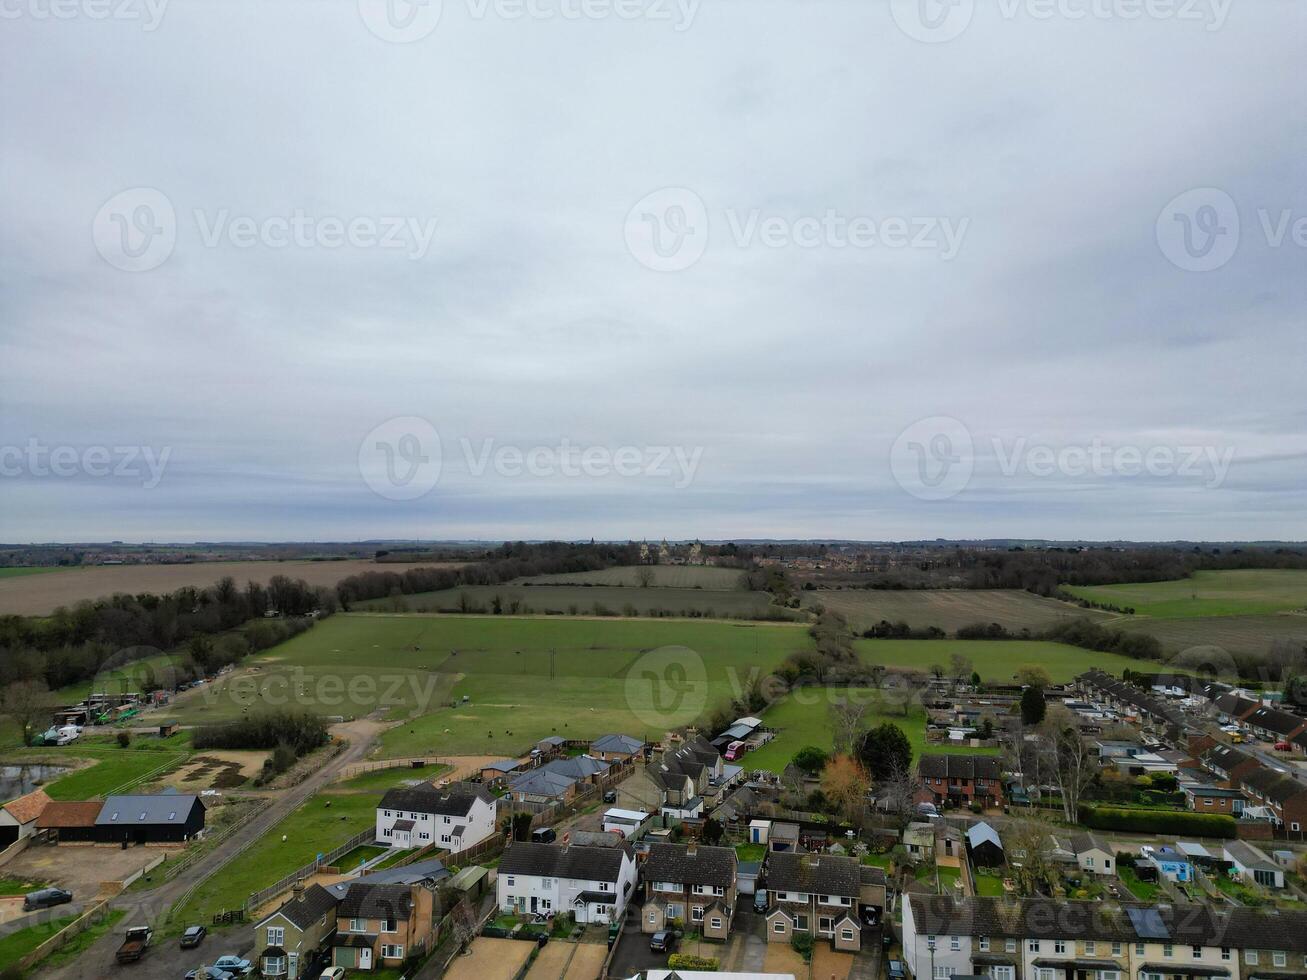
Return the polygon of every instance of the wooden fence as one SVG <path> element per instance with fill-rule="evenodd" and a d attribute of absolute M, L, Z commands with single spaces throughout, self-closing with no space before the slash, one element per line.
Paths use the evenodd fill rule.
<path fill-rule="evenodd" d="M 424 767 L 446 764 L 440 758 L 432 756 L 410 758 L 367 761 L 349 765 L 343 768 L 339 778 L 343 780 L 366 773 L 395 768 L 414 768 L 416 772 L 420 772 Z M 422 763 L 422 766 L 415 767 L 413 763 Z"/>
<path fill-rule="evenodd" d="M 106 898 L 94 906 L 25 956 L 17 964 L 21 970 L 29 970 L 42 960 L 65 945 L 75 937 L 103 920 L 109 913 L 109 903 Z"/>
<path fill-rule="evenodd" d="M 318 872 L 323 866 L 332 865 L 334 861 L 359 846 L 375 842 L 376 828 L 370 826 L 352 837 L 342 844 L 288 875 L 276 883 L 250 895 L 246 900 L 243 907 L 246 912 L 253 911 L 277 895 L 289 889 L 298 881 Z"/>

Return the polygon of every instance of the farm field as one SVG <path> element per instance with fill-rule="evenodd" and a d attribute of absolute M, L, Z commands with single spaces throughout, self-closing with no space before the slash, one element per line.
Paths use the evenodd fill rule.
<path fill-rule="evenodd" d="M 1027 629 L 1037 633 L 1067 619 L 1105 617 L 1104 613 L 1020 590 L 821 590 L 803 593 L 805 607 L 819 603 L 843 615 L 858 633 L 882 621 L 903 622 L 918 630 L 934 626 L 953 634 L 960 628 L 980 623 L 997 623 L 1012 631 Z"/>
<path fill-rule="evenodd" d="M 1157 637 L 1167 654 L 1177 654 L 1195 647 L 1217 647 L 1233 655 L 1262 657 L 1277 643 L 1307 644 L 1307 615 L 1283 614 L 1262 616 L 1196 617 L 1169 619 L 1122 616 L 1105 624 L 1122 632 L 1144 633 Z"/>
<path fill-rule="evenodd" d="M 766 745 L 745 755 L 741 764 L 750 770 L 765 769 L 780 773 L 799 749 L 811 744 L 829 752 L 832 746 L 832 730 L 828 713 L 830 702 L 851 696 L 873 705 L 867 717 L 868 725 L 878 725 L 888 720 L 902 728 L 912 744 L 914 761 L 920 757 L 926 746 L 924 709 L 919 705 L 910 705 L 906 717 L 898 706 L 879 704 L 879 691 L 868 688 L 802 688 L 773 705 L 761 717 L 765 725 L 778 730 L 780 734 Z M 950 746 L 931 746 L 930 752 L 988 752 L 983 750 L 957 748 Z"/>
<path fill-rule="evenodd" d="M 1068 587 L 1067 591 L 1081 598 L 1134 609 L 1136 615 L 1162 619 L 1210 617 L 1260 616 L 1293 611 L 1307 611 L 1307 570 L 1252 570 L 1201 571 L 1186 580 L 1084 587 Z"/>
<path fill-rule="evenodd" d="M 1020 668 L 1030 663 L 1045 667 L 1053 683 L 1061 683 L 1094 666 L 1116 674 L 1127 668 L 1135 670 L 1147 669 L 1147 662 L 1110 653 L 1101 653 L 1063 644 L 1039 641 L 885 640 L 856 640 L 853 647 L 864 662 L 929 671 L 932 665 L 939 664 L 947 670 L 951 655 L 957 653 L 969 658 L 984 682 L 1010 682 Z"/>
<path fill-rule="evenodd" d="M 9 759 L 58 765 L 74 761 L 95 763 L 71 771 L 41 787 L 55 800 L 83 800 L 126 791 L 156 770 L 179 764 L 191 755 L 189 733 L 181 733 L 166 739 L 135 737 L 130 747 L 124 749 L 106 739 L 86 742 L 80 740 L 72 745 L 58 748 L 12 748 L 5 754 Z"/>
<path fill-rule="evenodd" d="M 275 882 L 311 861 L 319 854 L 333 849 L 364 829 L 375 824 L 376 793 L 370 792 L 346 792 L 331 790 L 315 795 L 273 827 L 270 831 L 202 885 L 171 920 L 179 931 L 183 923 L 210 922 L 213 913 L 241 908 L 250 894 Z"/>
<path fill-rule="evenodd" d="M 68 570 L 62 566 L 22 566 L 20 567 L 0 567 L 0 579 L 50 573 Z"/>
<path fill-rule="evenodd" d="M 370 560 L 351 559 L 338 561 L 275 561 L 203 562 L 180 564 L 99 566 L 61 569 L 59 574 L 0 575 L 0 614 L 47 615 L 59 606 L 71 606 L 82 600 L 93 600 L 116 593 L 169 592 L 185 586 L 208 587 L 229 575 L 241 586 L 251 580 L 265 583 L 276 574 L 302 579 L 312 585 L 333 586 L 343 578 L 366 571 L 402 571 L 405 566 L 380 565 Z"/>
<path fill-rule="evenodd" d="M 769 594 L 763 592 L 666 587 L 641 588 L 637 587 L 566 585 L 533 586 L 504 584 L 495 586 L 464 586 L 448 590 L 376 599 L 354 604 L 352 609 L 393 612 L 492 612 L 497 597 L 504 612 L 523 614 L 637 616 L 645 617 L 654 614 L 688 617 L 759 619 L 768 618 L 794 618 L 795 612 L 771 605 Z"/>
<path fill-rule="evenodd" d="M 767 671 L 793 652 L 810 647 L 811 641 L 803 625 L 706 621 L 349 614 L 333 616 L 284 644 L 246 660 L 246 667 L 179 698 L 159 716 L 190 724 L 237 718 L 266 704 L 291 703 L 329 715 L 361 716 L 382 707 L 393 718 L 410 718 L 383 736 L 382 754 L 387 757 L 462 754 L 517 754 L 554 732 L 586 738 L 610 731 L 661 733 L 664 727 L 692 722 L 703 710 L 734 697 L 737 683 L 754 669 Z M 646 669 L 668 677 L 666 698 L 656 711 Z"/>
<path fill-rule="evenodd" d="M 745 574 L 742 570 L 708 566 L 655 565 L 651 566 L 623 566 L 591 571 L 542 575 L 515 580 L 512 584 L 552 585 L 575 584 L 579 585 L 625 587 L 641 587 L 641 572 L 651 575 L 650 587 L 663 588 L 714 590 L 720 591 L 737 590 L 745 588 Z"/>

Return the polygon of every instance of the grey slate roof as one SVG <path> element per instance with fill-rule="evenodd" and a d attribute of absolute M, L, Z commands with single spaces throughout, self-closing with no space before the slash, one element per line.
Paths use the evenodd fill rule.
<path fill-rule="evenodd" d="M 1106 841 L 1094 833 L 1085 831 L 1071 833 L 1069 840 L 1072 850 L 1078 856 L 1092 850 L 1099 850 L 1111 855 L 1113 851 Z"/>
<path fill-rule="evenodd" d="M 403 921 L 409 918 L 412 907 L 412 894 L 410 886 L 398 884 L 373 884 L 356 882 L 351 884 L 338 907 L 338 918 L 348 919 L 353 918 L 392 918 Z"/>
<path fill-rule="evenodd" d="M 160 793 L 158 794 L 120 795 L 110 796 L 106 799 L 95 822 L 97 826 L 183 825 L 196 805 L 204 806 L 194 794 Z"/>
<path fill-rule="evenodd" d="M 735 883 L 737 864 L 736 854 L 733 848 L 697 845 L 692 853 L 688 845 L 668 844 L 652 844 L 644 864 L 643 873 L 646 880 L 691 885 L 706 885 L 730 889 Z"/>
<path fill-rule="evenodd" d="M 591 747 L 593 751 L 632 754 L 638 753 L 644 747 L 645 743 L 639 739 L 623 734 L 608 734 L 599 737 L 592 742 Z"/>
<path fill-rule="evenodd" d="M 388 790 L 381 798 L 378 807 L 382 809 L 464 817 L 470 812 L 476 799 L 493 804 L 494 796 L 482 786 L 460 782 L 441 788 L 426 784 L 415 787 L 401 787 Z"/>
<path fill-rule="evenodd" d="M 1000 760 L 995 756 L 975 755 L 924 754 L 920 759 L 918 768 L 922 776 L 928 778 L 978 779 L 1001 780 L 1002 768 Z"/>
<path fill-rule="evenodd" d="M 302 895 L 293 897 L 281 905 L 272 915 L 280 915 L 302 930 L 306 929 L 318 921 L 326 914 L 336 908 L 338 897 L 318 884 L 313 884 L 305 889 Z"/>
<path fill-rule="evenodd" d="M 799 854 L 791 852 L 772 852 L 767 859 L 767 881 L 770 888 L 776 891 L 856 897 L 860 894 L 861 877 L 858 859 L 822 854 Z"/>
<path fill-rule="evenodd" d="M 615 848 L 523 842 L 513 842 L 504 852 L 497 871 L 501 875 L 512 874 L 594 881 L 617 881 L 621 867 L 629 852 L 624 848 Z"/>
<path fill-rule="evenodd" d="M 981 821 L 970 825 L 965 834 L 968 846 L 973 849 L 985 843 L 991 843 L 1002 851 L 1003 845 L 1000 836 L 994 828 L 987 823 Z"/>

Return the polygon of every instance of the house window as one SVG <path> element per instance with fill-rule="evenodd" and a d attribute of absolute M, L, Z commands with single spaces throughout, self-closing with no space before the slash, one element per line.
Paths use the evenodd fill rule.
<path fill-rule="evenodd" d="M 551 889 L 554 885 L 552 878 L 547 878 L 542 878 L 541 885 L 543 889 Z"/>
<path fill-rule="evenodd" d="M 1037 968 L 1035 971 L 1035 980 L 1055 980 L 1056 971 L 1049 968 Z"/>
<path fill-rule="evenodd" d="M 960 936 L 950 936 L 950 949 L 953 951 L 959 951 L 961 948 Z"/>
<path fill-rule="evenodd" d="M 354 918 L 350 920 L 350 932 L 361 933 L 366 932 L 366 920 Z"/>
<path fill-rule="evenodd" d="M 390 810 L 385 810 L 384 812 L 384 816 L 387 817 L 391 817 L 392 815 Z"/>
<path fill-rule="evenodd" d="M 1244 960 L 1245 964 L 1250 965 L 1258 965 L 1258 951 L 1253 949 L 1245 949 Z"/>
<path fill-rule="evenodd" d="M 1122 943 L 1119 941 L 1114 941 L 1111 946 L 1112 950 L 1112 955 L 1117 956 L 1122 955 Z"/>
<path fill-rule="evenodd" d="M 954 975 L 955 969 L 950 966 L 935 966 L 933 976 L 935 980 L 947 980 Z"/>
<path fill-rule="evenodd" d="M 799 931 L 809 931 L 809 917 L 804 914 L 796 914 L 794 918 L 795 923 L 794 928 Z"/>
<path fill-rule="evenodd" d="M 995 966 L 990 969 L 990 974 L 991 980 L 1015 980 L 1015 968 L 1011 966 Z"/>
<path fill-rule="evenodd" d="M 989 941 L 988 937 L 979 937 L 978 943 L 980 951 L 984 952 L 988 952 L 990 949 Z"/>
<path fill-rule="evenodd" d="M 1040 953 L 1040 940 L 1028 940 L 1027 945 L 1027 951 L 1030 953 Z"/>
<path fill-rule="evenodd" d="M 1096 943 L 1093 941 L 1085 941 L 1084 947 L 1086 955 L 1094 955 L 1096 952 Z"/>
<path fill-rule="evenodd" d="M 1085 864 L 1086 868 L 1094 868 L 1094 857 L 1085 857 Z"/>
<path fill-rule="evenodd" d="M 1066 945 L 1064 941 L 1060 940 L 1056 940 L 1054 943 L 1054 950 L 1055 954 L 1065 954 L 1066 950 Z"/>
<path fill-rule="evenodd" d="M 452 839 L 449 835 L 441 835 L 441 842 L 446 844 L 451 843 Z"/>
<path fill-rule="evenodd" d="M 262 971 L 265 976 L 273 977 L 285 975 L 287 971 L 286 966 L 286 958 L 278 956 L 265 956 L 263 959 Z"/>
<path fill-rule="evenodd" d="M 1300 829 L 1300 824 L 1297 822 L 1291 822 L 1291 830 L 1297 833 Z"/>
<path fill-rule="evenodd" d="M 1141 957 L 1145 955 L 1145 943 L 1135 943 L 1135 955 Z"/>
<path fill-rule="evenodd" d="M 657 920 L 657 911 L 650 911 L 648 915 L 648 922 L 652 925 L 656 924 Z"/>
<path fill-rule="evenodd" d="M 713 917 L 709 922 L 710 929 L 719 930 L 722 928 L 722 919 L 719 917 Z"/>
<path fill-rule="evenodd" d="M 1174 953 L 1174 949 L 1173 944 L 1168 943 L 1163 945 L 1163 957 L 1168 958 L 1172 957 Z"/>
<path fill-rule="evenodd" d="M 778 918 L 773 927 L 773 931 L 778 934 L 783 934 L 786 930 L 786 924 L 784 918 Z"/>
<path fill-rule="evenodd" d="M 1287 956 L 1285 952 L 1281 951 L 1273 951 L 1273 965 L 1277 967 L 1285 967 L 1287 960 Z"/>
<path fill-rule="evenodd" d="M 1098 972 L 1098 980 L 1119 980 L 1120 975 L 1119 971 L 1109 970 L 1104 970 Z"/>
<path fill-rule="evenodd" d="M 841 931 L 841 937 L 843 941 L 850 942 L 854 941 L 854 932 L 850 929 L 846 928 Z"/>
<path fill-rule="evenodd" d="M 267 945 L 279 947 L 284 945 L 284 927 L 267 927 Z"/>
<path fill-rule="evenodd" d="M 403 959 L 404 955 L 404 946 L 396 945 L 383 944 L 381 948 L 381 955 L 383 959 Z"/>
<path fill-rule="evenodd" d="M 1221 947 L 1221 959 L 1224 961 L 1229 961 L 1231 958 L 1231 947 Z"/>
<path fill-rule="evenodd" d="M 826 916 L 820 916 L 818 919 L 818 932 L 822 935 L 829 935 L 833 930 L 833 918 Z"/>
<path fill-rule="evenodd" d="M 506 886 L 512 888 L 515 884 L 515 880 L 514 876 L 509 875 L 506 879 Z"/>
<path fill-rule="evenodd" d="M 1015 953 L 1017 950 L 1017 942 L 1015 938 L 1010 938 L 1005 941 L 1005 951 L 1009 953 Z"/>
<path fill-rule="evenodd" d="M 1194 959 L 1201 959 L 1202 953 L 1202 947 L 1197 945 L 1191 946 L 1191 954 Z"/>
<path fill-rule="evenodd" d="M 704 907 L 700 906 L 693 906 L 691 909 L 691 920 L 694 922 L 702 922 L 704 915 Z"/>
<path fill-rule="evenodd" d="M 422 840 L 430 840 L 430 834 L 426 832 L 420 832 L 418 837 Z"/>
<path fill-rule="evenodd" d="M 398 931 L 397 920 L 392 918 L 382 920 L 380 931 L 384 933 L 393 933 Z"/>

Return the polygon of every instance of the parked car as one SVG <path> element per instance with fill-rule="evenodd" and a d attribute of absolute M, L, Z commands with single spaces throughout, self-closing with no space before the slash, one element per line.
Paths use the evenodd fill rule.
<path fill-rule="evenodd" d="M 344 980 L 346 974 L 344 968 L 339 966 L 332 966 L 323 971 L 320 975 L 319 980 Z"/>
<path fill-rule="evenodd" d="M 862 921 L 865 926 L 869 928 L 875 928 L 879 926 L 880 922 L 880 909 L 874 906 L 865 906 L 862 910 Z"/>
<path fill-rule="evenodd" d="M 220 957 L 213 963 L 214 967 L 239 976 L 245 976 L 253 971 L 253 965 L 250 961 L 235 955 L 228 954 Z"/>
<path fill-rule="evenodd" d="M 608 790 L 603 795 L 603 802 L 605 803 L 612 804 L 617 802 L 617 792 L 614 790 Z"/>
<path fill-rule="evenodd" d="M 892 980 L 906 980 L 906 970 L 903 961 L 899 960 L 890 960 L 888 964 L 888 977 Z"/>
<path fill-rule="evenodd" d="M 202 925 L 195 925 L 187 928 L 181 936 L 180 945 L 182 949 L 192 949 L 199 946 L 207 934 L 207 928 Z"/>
<path fill-rule="evenodd" d="M 768 908 L 768 892 L 764 889 L 757 889 L 754 895 L 753 908 L 756 914 L 764 914 Z"/>
<path fill-rule="evenodd" d="M 24 896 L 23 911 L 30 911 L 52 907 L 70 902 L 74 899 L 71 892 L 57 888 L 47 888 L 34 891 Z"/>
<path fill-rule="evenodd" d="M 531 836 L 532 842 L 541 843 L 553 843 L 557 836 L 555 830 L 551 827 L 541 827 L 533 830 Z"/>
<path fill-rule="evenodd" d="M 670 953 L 674 951 L 676 943 L 674 934 L 669 930 L 661 930 L 654 933 L 650 941 L 650 948 L 652 952 L 659 953 Z"/>
<path fill-rule="evenodd" d="M 184 980 L 196 980 L 202 975 L 207 980 L 237 980 L 237 976 L 230 972 L 222 970 L 214 966 L 207 966 L 198 968 L 187 973 Z"/>
<path fill-rule="evenodd" d="M 134 963 L 141 959 L 151 944 L 153 936 L 152 929 L 147 926 L 138 926 L 126 929 L 125 937 L 116 954 L 117 962 L 121 964 Z"/>
<path fill-rule="evenodd" d="M 1286 752 L 1291 752 L 1293 748 L 1292 744 L 1286 741 L 1276 742 L 1273 748 L 1277 751 Z"/>

